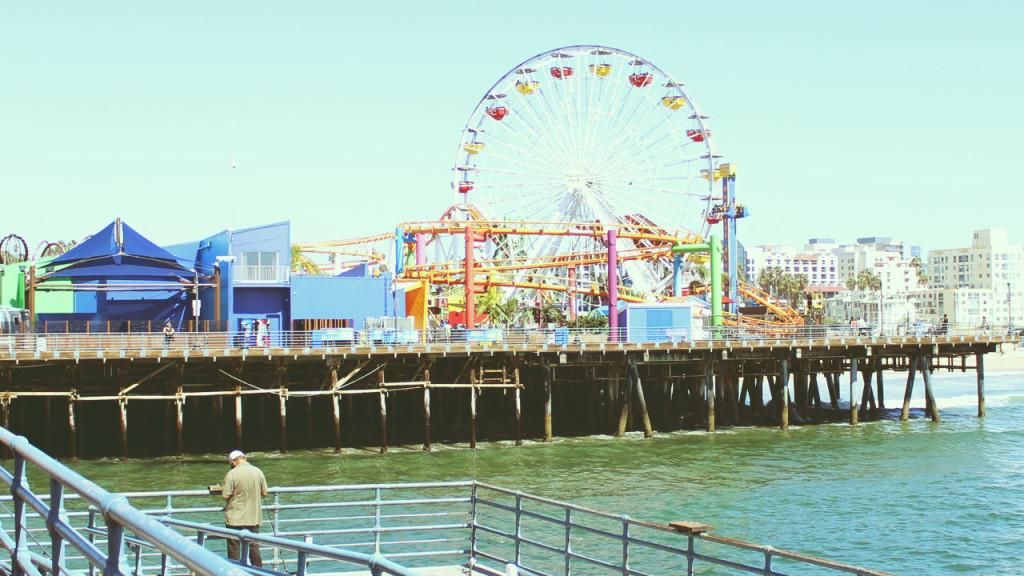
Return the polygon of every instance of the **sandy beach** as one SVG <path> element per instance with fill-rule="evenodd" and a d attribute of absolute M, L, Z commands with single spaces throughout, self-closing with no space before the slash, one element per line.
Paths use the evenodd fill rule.
<path fill-rule="evenodd" d="M 1002 350 L 984 355 L 984 366 L 986 372 L 999 371 L 1009 371 L 1024 370 L 1024 346 L 1017 346 L 1009 344 L 1004 344 Z"/>

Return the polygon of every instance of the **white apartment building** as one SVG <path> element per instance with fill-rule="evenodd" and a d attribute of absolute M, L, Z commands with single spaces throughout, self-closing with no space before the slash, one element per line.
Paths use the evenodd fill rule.
<path fill-rule="evenodd" d="M 835 246 L 834 240 L 826 239 L 813 239 L 801 250 L 797 250 L 794 246 L 788 245 L 760 246 L 746 249 L 747 277 L 751 283 L 756 283 L 757 277 L 761 270 L 777 267 L 792 275 L 804 274 L 808 279 L 808 287 L 839 287 L 843 285 L 838 276 L 838 259 L 831 251 Z"/>
<path fill-rule="evenodd" d="M 755 283 L 760 270 L 777 266 L 787 273 L 807 275 L 809 287 L 845 288 L 847 278 L 856 278 L 861 270 L 869 269 L 881 280 L 883 296 L 890 297 L 922 289 L 916 268 L 910 264 L 910 259 L 903 256 L 903 243 L 893 243 L 889 238 L 861 238 L 854 244 L 838 246 L 833 239 L 810 239 L 801 251 L 789 245 L 760 246 L 747 249 L 747 268 L 748 278 Z"/>
<path fill-rule="evenodd" d="M 881 291 L 884 296 L 891 297 L 917 291 L 924 288 L 920 283 L 917 268 L 911 265 L 909 258 L 904 257 L 903 242 L 894 242 L 888 237 L 870 237 L 868 238 L 859 238 L 855 244 L 841 246 L 836 249 L 839 265 L 840 282 L 845 285 L 847 278 L 856 278 L 861 270 L 870 270 L 881 282 Z"/>
<path fill-rule="evenodd" d="M 920 298 L 923 314 L 936 318 L 946 314 L 957 324 L 980 325 L 983 317 L 987 324 L 994 326 L 1024 325 L 1024 247 L 1010 245 L 1006 229 L 989 229 L 974 232 L 971 247 L 929 251 L 928 257 L 929 277 L 928 289 Z"/>

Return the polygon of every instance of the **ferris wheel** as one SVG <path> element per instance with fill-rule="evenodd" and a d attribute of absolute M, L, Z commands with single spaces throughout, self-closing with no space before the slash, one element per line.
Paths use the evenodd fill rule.
<path fill-rule="evenodd" d="M 541 53 L 514 67 L 490 88 L 472 112 L 461 137 L 451 183 L 458 204 L 469 205 L 485 219 L 557 223 L 595 223 L 656 227 L 708 235 L 708 210 L 714 205 L 716 161 L 714 143 L 701 110 L 682 84 L 646 59 L 621 50 L 599 46 L 570 46 Z M 532 257 L 549 257 L 587 249 L 578 238 L 538 236 L 519 240 L 515 250 Z M 624 271 L 640 289 L 661 290 L 668 281 L 664 263 L 630 262 Z"/>

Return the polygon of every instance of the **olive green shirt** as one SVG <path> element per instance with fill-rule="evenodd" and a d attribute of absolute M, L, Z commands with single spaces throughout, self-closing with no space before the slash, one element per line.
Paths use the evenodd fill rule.
<path fill-rule="evenodd" d="M 226 526 L 259 526 L 262 520 L 261 507 L 261 498 L 267 494 L 267 484 L 263 471 L 245 461 L 232 468 L 226 475 L 223 482 L 223 490 L 222 497 L 227 501 L 226 508 Z"/>

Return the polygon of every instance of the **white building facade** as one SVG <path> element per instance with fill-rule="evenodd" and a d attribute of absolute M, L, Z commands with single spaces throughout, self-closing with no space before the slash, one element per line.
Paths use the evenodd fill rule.
<path fill-rule="evenodd" d="M 922 312 L 934 318 L 946 315 L 957 324 L 980 325 L 983 319 L 990 326 L 1024 325 L 1024 247 L 1010 245 L 1006 229 L 988 229 L 974 232 L 971 247 L 929 251 L 928 255 L 929 289 L 921 296 Z"/>
<path fill-rule="evenodd" d="M 838 259 L 832 251 L 835 246 L 834 240 L 814 239 L 801 250 L 791 245 L 760 246 L 746 249 L 747 277 L 751 283 L 756 283 L 758 274 L 763 270 L 778 267 L 785 273 L 796 275 L 802 274 L 808 277 L 808 287 L 839 287 L 843 284 L 839 279 Z"/>

